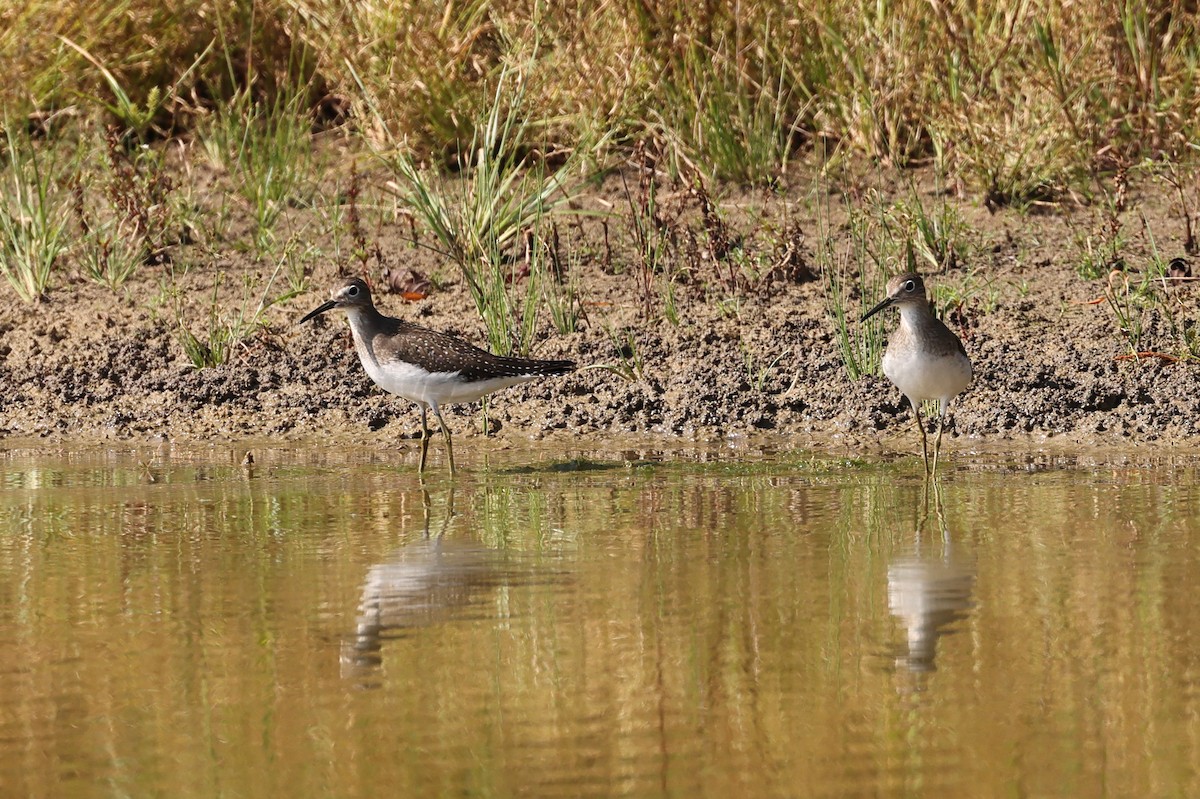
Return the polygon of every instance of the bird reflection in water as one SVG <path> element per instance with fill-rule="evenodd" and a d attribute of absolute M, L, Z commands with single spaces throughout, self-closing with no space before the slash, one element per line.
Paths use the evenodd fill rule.
<path fill-rule="evenodd" d="M 387 560 L 370 567 L 364 581 L 354 638 L 343 643 L 341 653 L 342 676 L 348 678 L 364 676 L 382 663 L 385 641 L 404 637 L 416 630 L 453 621 L 486 618 L 497 614 L 493 600 L 497 588 L 555 581 L 559 575 L 536 567 L 532 560 L 524 561 L 522 556 L 491 548 L 476 540 L 445 537 L 454 514 L 452 488 L 438 532 L 430 535 L 430 502 L 428 493 L 423 490 L 425 530 L 421 538 L 395 552 Z"/>
<path fill-rule="evenodd" d="M 916 676 L 934 672 L 938 641 L 941 637 L 955 633 L 955 624 L 965 618 L 973 605 L 972 597 L 976 574 L 973 557 L 961 552 L 951 539 L 945 524 L 939 492 L 934 484 L 936 519 L 941 534 L 940 541 L 929 547 L 922 542 L 924 522 L 928 517 L 928 494 L 925 498 L 925 514 L 918 524 L 916 546 L 912 554 L 895 560 L 889 565 L 887 577 L 889 609 L 906 632 L 906 639 L 895 658 L 896 670 Z"/>

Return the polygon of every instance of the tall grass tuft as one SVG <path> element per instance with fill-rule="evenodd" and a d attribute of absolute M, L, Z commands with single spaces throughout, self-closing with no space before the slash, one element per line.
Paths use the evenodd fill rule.
<path fill-rule="evenodd" d="M 849 377 L 853 380 L 879 372 L 885 341 L 884 322 L 878 315 L 862 323 L 859 318 L 878 298 L 882 298 L 886 276 L 870 257 L 870 226 L 864 218 L 852 215 L 850 223 L 850 242 L 839 247 L 826 228 L 822 230 L 816 256 L 823 283 L 827 309 L 835 328 L 835 338 L 840 356 Z"/>
<path fill-rule="evenodd" d="M 765 21 L 760 40 L 763 44 L 750 55 L 736 51 L 736 45 L 724 37 L 712 47 L 693 41 L 689 43 L 660 90 L 664 101 L 653 111 L 677 160 L 683 161 L 689 171 L 697 171 L 707 177 L 749 184 L 773 183 L 783 175 L 800 128 L 800 115 L 804 109 L 798 106 L 796 91 L 791 83 L 794 68 L 771 45 L 775 31 L 771 20 Z"/>
<path fill-rule="evenodd" d="M 239 92 L 225 105 L 213 113 L 200 132 L 201 143 L 211 162 L 231 173 L 237 191 L 248 203 L 255 223 L 254 244 L 259 253 L 270 252 L 275 242 L 275 226 L 290 204 L 303 200 L 306 182 L 313 178 L 311 120 L 306 103 L 307 94 L 302 87 L 292 87 L 290 91 L 280 92 L 269 102 L 255 99 L 253 90 L 247 89 Z"/>
<path fill-rule="evenodd" d="M 664 218 L 659 200 L 657 161 L 646 153 L 645 148 L 640 145 L 635 148 L 634 160 L 638 165 L 638 184 L 635 192 L 629 185 L 626 176 L 622 174 L 623 192 L 628 204 L 628 213 L 623 215 L 627 221 L 635 249 L 636 258 L 634 271 L 643 319 L 653 319 L 655 304 L 661 301 L 665 317 L 673 324 L 678 324 L 670 264 L 675 232 L 671 223 Z"/>
<path fill-rule="evenodd" d="M 55 268 L 68 245 L 67 216 L 70 200 L 56 190 L 54 154 L 58 145 L 51 144 L 51 162 L 46 164 L 34 142 L 17 132 L 14 125 L 5 123 L 6 174 L 0 189 L 0 271 L 21 299 L 28 304 L 40 300 L 49 288 Z"/>
<path fill-rule="evenodd" d="M 152 85 L 145 91 L 145 99 L 140 103 L 130 95 L 119 79 L 98 59 L 87 50 L 63 35 L 61 41 L 81 56 L 99 72 L 113 98 L 110 102 L 96 97 L 96 101 L 112 115 L 128 133 L 133 135 L 139 143 L 145 144 L 152 132 L 164 137 L 167 132 L 156 124 L 170 105 L 178 101 L 177 91 L 203 62 L 214 48 L 216 40 L 210 43 L 168 88 Z"/>
<path fill-rule="evenodd" d="M 523 237 L 545 238 L 552 216 L 578 212 L 569 204 L 583 184 L 594 147 L 580 147 L 563 154 L 546 152 L 528 108 L 523 72 L 505 68 L 497 80 L 493 102 L 468 145 L 456 154 L 464 169 L 461 178 L 450 179 L 420 167 L 396 142 L 378 153 L 394 176 L 387 186 L 433 236 L 436 249 L 456 265 L 487 328 L 490 345 L 499 353 L 526 352 L 530 344 L 529 334 L 537 308 L 535 287 L 518 288 L 523 272 L 528 273 L 528 284 L 534 283 L 535 273 L 522 263 Z M 557 167 L 549 166 L 552 158 L 560 160 Z"/>
<path fill-rule="evenodd" d="M 142 144 L 127 150 L 120 130 L 112 128 L 104 138 L 102 164 L 98 170 L 99 178 L 85 181 L 82 169 L 73 182 L 74 212 L 80 234 L 75 247 L 76 258 L 85 276 L 93 281 L 116 291 L 143 265 L 163 258 L 176 214 L 172 199 L 173 183 L 166 173 L 162 152 Z"/>

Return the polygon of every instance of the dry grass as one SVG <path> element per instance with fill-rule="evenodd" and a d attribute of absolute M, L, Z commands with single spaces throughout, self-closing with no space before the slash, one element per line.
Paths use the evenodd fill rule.
<path fill-rule="evenodd" d="M 11 120 L 71 110 L 91 113 L 118 105 L 98 63 L 108 70 L 137 109 L 152 112 L 152 132 L 166 136 L 189 128 L 197 109 L 221 104 L 248 88 L 263 96 L 301 79 L 315 106 L 336 96 L 361 109 L 362 91 L 370 94 L 392 136 L 403 138 L 421 159 L 452 160 L 493 98 L 496 81 L 506 65 L 532 62 L 527 88 L 547 137 L 565 145 L 610 131 L 620 140 L 653 140 L 693 166 L 737 180 L 756 180 L 784 165 L 793 148 L 819 138 L 847 152 L 896 163 L 935 159 L 953 176 L 999 203 L 1038 200 L 1092 184 L 1094 175 L 1143 156 L 1180 155 L 1194 137 L 1200 94 L 1194 77 L 1199 13 L 1191 3 L 1143 0 L 1098 5 L 1052 0 L 994 3 L 905 0 L 883 3 L 753 0 L 733 6 L 637 0 L 545 4 L 528 0 L 470 0 L 464 3 L 188 0 L 166 7 L 148 0 L 36 0 L 0 11 L 0 59 L 9 78 L 0 89 L 0 103 Z"/>

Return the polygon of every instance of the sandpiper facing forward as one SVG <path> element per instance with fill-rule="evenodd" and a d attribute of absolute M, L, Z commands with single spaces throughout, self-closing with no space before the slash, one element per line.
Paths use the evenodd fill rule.
<path fill-rule="evenodd" d="M 952 399 L 965 389 L 972 379 L 972 364 L 959 338 L 931 312 L 922 278 L 913 272 L 892 278 L 887 285 L 887 297 L 862 317 L 863 321 L 893 304 L 900 310 L 900 327 L 891 335 L 882 363 L 884 373 L 908 399 L 913 409 L 921 436 L 924 462 L 927 474 L 935 474 L 947 407 Z M 922 400 L 937 400 L 940 405 L 932 466 L 929 459 L 926 435 L 919 406 Z"/>
<path fill-rule="evenodd" d="M 363 367 L 374 382 L 388 392 L 419 405 L 421 424 L 421 446 L 419 473 L 424 471 L 430 436 L 426 413 L 431 408 L 445 435 L 449 472 L 455 473 L 451 433 L 442 417 L 439 406 L 451 403 L 473 402 L 495 391 L 544 376 L 561 375 L 575 370 L 574 362 L 567 360 L 538 360 L 497 356 L 456 337 L 438 332 L 380 313 L 373 304 L 369 288 L 362 279 L 351 278 L 334 287 L 331 298 L 301 319 L 302 323 L 333 309 L 346 311 L 356 350 Z"/>

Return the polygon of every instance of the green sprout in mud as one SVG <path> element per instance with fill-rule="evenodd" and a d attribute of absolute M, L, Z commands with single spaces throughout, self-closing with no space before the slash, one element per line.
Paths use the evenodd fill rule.
<path fill-rule="evenodd" d="M 583 307 L 580 297 L 579 274 L 583 266 L 579 250 L 575 248 L 568 248 L 565 258 L 559 257 L 555 244 L 559 236 L 555 227 L 550 241 L 532 243 L 530 263 L 530 280 L 541 287 L 542 297 L 556 331 L 561 335 L 577 332 L 583 317 Z"/>
<path fill-rule="evenodd" d="M 1106 197 L 1103 218 L 1091 231 L 1075 234 L 1075 245 L 1078 252 L 1077 275 L 1086 280 L 1094 280 L 1110 274 L 1113 270 L 1120 269 L 1124 263 L 1124 252 L 1129 243 L 1112 197 Z"/>
<path fill-rule="evenodd" d="M 762 394 L 765 390 L 771 377 L 776 373 L 780 364 L 790 362 L 794 356 L 793 349 L 789 347 L 782 348 L 773 358 L 767 359 L 756 356 L 754 351 L 743 344 L 741 347 L 746 380 L 751 390 L 758 394 Z"/>
<path fill-rule="evenodd" d="M 245 348 L 250 340 L 266 328 L 266 313 L 269 308 L 297 296 L 298 292 L 290 291 L 278 296 L 271 296 L 272 288 L 285 266 L 285 259 L 280 259 L 272 273 L 257 292 L 259 279 L 248 274 L 243 280 L 241 300 L 237 307 L 227 308 L 221 304 L 220 293 L 226 277 L 224 273 L 218 273 L 199 325 L 189 324 L 187 320 L 191 315 L 185 306 L 182 292 L 176 287 L 168 287 L 164 293 L 170 300 L 176 327 L 176 336 L 189 362 L 196 368 L 214 367 L 227 363 L 239 348 Z"/>
<path fill-rule="evenodd" d="M 628 382 L 636 382 L 642 380 L 645 367 L 644 356 L 637 340 L 635 331 L 628 329 L 618 332 L 612 324 L 606 320 L 601 324 L 607 339 L 620 360 L 614 363 L 598 364 L 592 367 L 606 370 Z"/>
<path fill-rule="evenodd" d="M 928 209 L 916 187 L 910 184 L 907 200 L 895 204 L 891 213 L 898 221 L 906 239 L 911 242 L 915 253 L 928 265 L 928 269 L 940 273 L 955 267 L 966 253 L 965 239 L 969 229 L 954 205 L 947 202 L 939 184 L 934 190 L 938 198 L 933 210 Z"/>
<path fill-rule="evenodd" d="M 638 184 L 635 193 L 622 171 L 621 178 L 624 197 L 629 210 L 624 216 L 631 234 L 635 253 L 635 272 L 642 315 L 644 319 L 652 319 L 655 296 L 664 304 L 664 314 L 672 324 L 678 324 L 672 275 L 668 271 L 669 257 L 675 233 L 673 226 L 662 218 L 658 198 L 659 189 L 656 163 L 646 155 L 645 147 L 635 147 L 633 160 L 638 166 Z"/>
<path fill-rule="evenodd" d="M 969 304 L 985 315 L 993 313 L 999 305 L 1000 289 L 995 284 L 995 279 L 986 275 L 979 270 L 973 269 L 960 279 L 943 281 L 933 287 L 931 299 L 936 317 L 944 321 L 957 312 L 961 313 Z"/>

